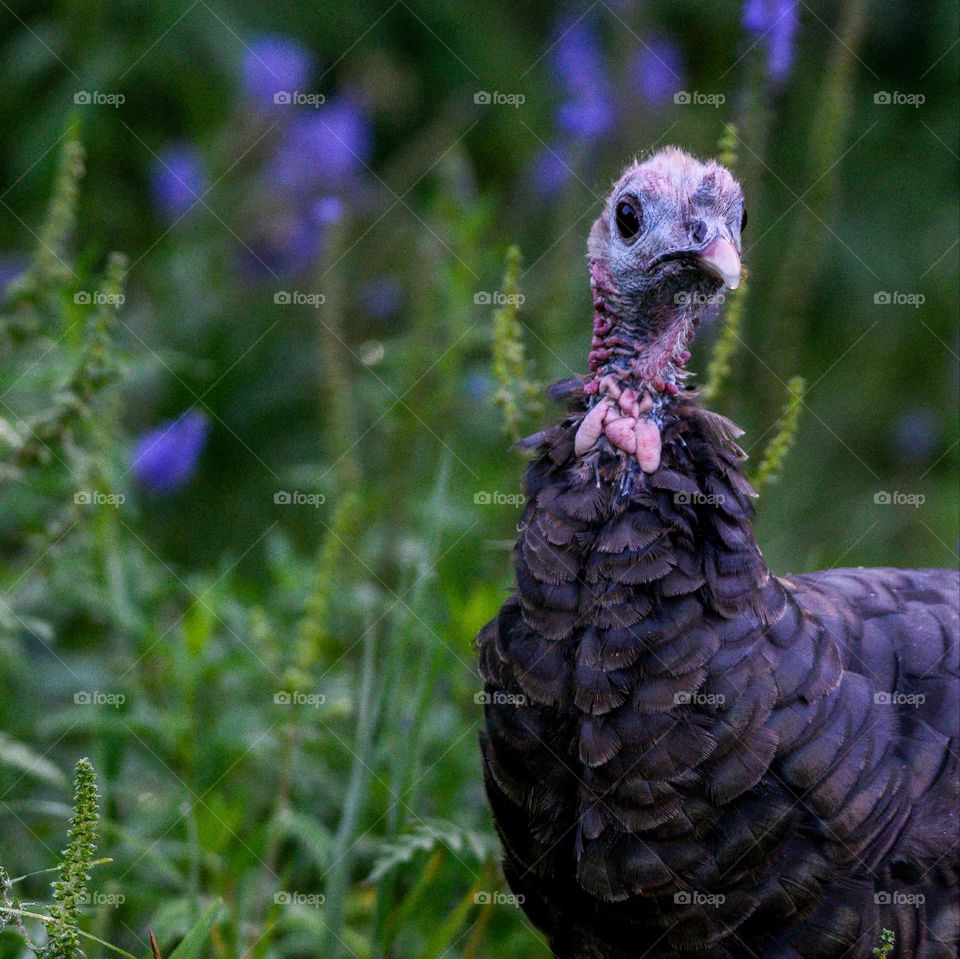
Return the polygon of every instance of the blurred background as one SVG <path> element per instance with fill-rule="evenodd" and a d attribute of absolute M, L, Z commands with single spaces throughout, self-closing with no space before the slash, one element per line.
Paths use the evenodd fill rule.
<path fill-rule="evenodd" d="M 82 908 L 82 928 L 144 958 L 151 927 L 165 955 L 212 908 L 215 919 L 204 957 L 547 957 L 547 949 L 503 891 L 479 770 L 473 638 L 509 589 L 522 460 L 510 442 L 553 418 L 543 385 L 586 369 L 592 313 L 584 256 L 586 235 L 611 182 L 631 158 L 670 143 L 732 163 L 747 192 L 746 286 L 725 341 L 721 315 L 702 330 L 690 369 L 716 368 L 711 406 L 738 421 L 755 462 L 781 428 L 791 377 L 806 378 L 793 451 L 758 503 L 758 534 L 775 572 L 858 565 L 955 566 L 958 560 L 957 5 L 939 0 L 650 0 L 568 4 L 491 1 L 468 11 L 452 0 L 308 4 L 182 0 L 164 4 L 12 1 L 0 4 L 0 279 L 0 863 L 16 881 L 2 895 L 46 910 L 70 814 L 71 766 L 88 755 L 99 775 L 101 857 Z M 24 956 L 20 934 L 0 930 L 0 957 Z"/>

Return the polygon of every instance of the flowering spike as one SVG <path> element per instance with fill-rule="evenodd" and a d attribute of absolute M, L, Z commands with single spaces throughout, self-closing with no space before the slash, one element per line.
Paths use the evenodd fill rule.
<path fill-rule="evenodd" d="M 733 360 L 742 342 L 740 334 L 747 295 L 747 284 L 745 280 L 738 289 L 728 294 L 728 305 L 723 320 L 723 324 L 708 366 L 706 384 L 703 391 L 704 401 L 710 402 L 716 399 L 731 372 Z"/>
<path fill-rule="evenodd" d="M 890 956 L 895 945 L 895 935 L 891 930 L 884 928 L 881 933 L 881 942 L 879 946 L 873 949 L 873 956 L 877 959 L 886 959 Z"/>
<path fill-rule="evenodd" d="M 59 879 L 53 883 L 55 903 L 51 910 L 48 942 L 43 953 L 44 959 L 74 959 L 80 951 L 79 923 L 80 905 L 87 899 L 87 883 L 96 848 L 96 831 L 99 819 L 95 772 L 89 760 L 83 757 L 76 764 L 74 786 L 74 810 L 68 835 L 68 841 L 59 869 Z"/>
<path fill-rule="evenodd" d="M 514 440 L 519 439 L 519 423 L 524 412 L 538 408 L 540 385 L 527 379 L 528 368 L 519 313 L 522 296 L 519 292 L 521 253 L 518 246 L 512 245 L 507 251 L 500 305 L 494 310 L 493 319 L 492 369 L 497 388 L 494 399 L 504 416 L 506 430 Z"/>
<path fill-rule="evenodd" d="M 353 536 L 360 513 L 360 501 L 355 491 L 349 490 L 339 496 L 332 523 L 327 529 L 320 550 L 316 565 L 312 587 L 305 604 L 304 614 L 298 628 L 298 650 L 297 665 L 294 672 L 296 677 L 308 677 L 311 669 L 319 663 L 324 662 L 324 653 L 332 635 L 329 620 L 331 603 L 338 575 L 342 574 L 342 567 L 345 545 Z"/>
<path fill-rule="evenodd" d="M 22 939 L 27 947 L 35 953 L 38 951 L 31 938 L 29 932 L 18 913 L 22 908 L 20 901 L 12 895 L 13 881 L 3 866 L 0 864 L 0 905 L 6 908 L 9 912 L 0 911 L 0 933 L 8 925 L 12 927 Z"/>
<path fill-rule="evenodd" d="M 779 430 L 767 446 L 757 471 L 751 482 L 758 492 L 769 482 L 776 481 L 782 471 L 785 458 L 793 444 L 798 427 L 806 385 L 805 379 L 795 375 L 788 384 L 788 397 L 780 419 L 781 424 Z"/>
<path fill-rule="evenodd" d="M 738 132 L 736 123 L 729 122 L 724 125 L 724 129 L 718 142 L 718 159 L 721 164 L 731 171 L 735 168 L 738 158 L 737 150 L 738 142 Z"/>
<path fill-rule="evenodd" d="M 77 139 L 69 138 L 61 150 L 53 192 L 46 219 L 41 229 L 38 244 L 31 267 L 21 282 L 20 295 L 34 295 L 52 283 L 63 283 L 73 274 L 73 270 L 64 260 L 65 247 L 75 224 L 76 208 L 80 181 L 85 171 L 83 146 Z"/>

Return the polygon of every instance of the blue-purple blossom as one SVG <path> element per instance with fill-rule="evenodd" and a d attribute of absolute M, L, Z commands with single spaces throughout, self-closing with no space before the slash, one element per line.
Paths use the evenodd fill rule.
<path fill-rule="evenodd" d="M 29 262 L 22 256 L 15 254 L 0 254 L 0 295 L 5 293 L 8 286 L 25 274 Z"/>
<path fill-rule="evenodd" d="M 173 493 L 187 483 L 193 476 L 206 441 L 209 424 L 205 416 L 198 410 L 189 410 L 179 417 L 169 421 L 141 436 L 135 445 L 131 459 L 131 469 L 139 482 L 152 491 L 163 494 Z"/>
<path fill-rule="evenodd" d="M 155 206 L 160 216 L 169 221 L 175 220 L 186 214 L 199 203 L 207 188 L 208 179 L 203 158 L 196 146 L 181 143 L 168 145 L 159 152 L 153 163 L 150 173 L 150 186 Z"/>
<path fill-rule="evenodd" d="M 590 141 L 598 139 L 610 131 L 615 123 L 616 116 L 611 97 L 600 95 L 591 95 L 581 98 L 568 100 L 558 108 L 557 119 L 560 127 L 575 139 Z"/>
<path fill-rule="evenodd" d="M 478 402 L 486 402 L 492 397 L 494 390 L 494 386 L 492 378 L 487 374 L 480 372 L 473 372 L 468 374 L 465 380 L 465 392 L 472 399 Z"/>
<path fill-rule="evenodd" d="M 561 143 L 552 143 L 542 149 L 534 159 L 531 171 L 531 176 L 535 190 L 543 196 L 551 197 L 559 193 L 567 184 L 571 175 L 571 158 L 565 145 Z"/>
<path fill-rule="evenodd" d="M 312 56 L 301 44 L 290 38 L 274 35 L 262 35 L 253 39 L 245 48 L 242 61 L 242 80 L 244 89 L 253 102 L 262 109 L 272 109 L 277 102 L 276 97 L 281 93 L 306 92 L 313 64 Z"/>
<path fill-rule="evenodd" d="M 328 99 L 324 105 L 297 116 L 285 131 L 269 172 L 276 185 L 286 190 L 298 191 L 321 186 L 341 186 L 366 165 L 372 146 L 372 132 L 368 116 L 362 104 L 348 93 Z"/>
<path fill-rule="evenodd" d="M 247 241 L 244 258 L 245 268 L 257 279 L 274 279 L 278 276 L 293 276 L 301 273 L 316 262 L 322 251 L 326 228 L 316 217 L 310 208 L 298 210 L 275 211 L 269 220 L 264 223 L 254 237 Z"/>
<path fill-rule="evenodd" d="M 318 199 L 313 206 L 313 215 L 315 222 L 323 226 L 330 226 L 342 220 L 346 211 L 346 205 L 342 199 L 334 195 L 327 195 Z"/>
<path fill-rule="evenodd" d="M 684 65 L 680 49 L 671 38 L 661 35 L 655 35 L 646 40 L 635 55 L 631 68 L 631 78 L 636 92 L 649 106 L 659 106 L 671 101 L 676 92 L 684 88 Z"/>
<path fill-rule="evenodd" d="M 781 83 L 786 80 L 792 67 L 797 29 L 799 24 L 799 0 L 745 0 L 743 11 L 743 24 L 748 33 L 762 40 L 767 52 L 767 74 L 774 83 Z"/>
<path fill-rule="evenodd" d="M 930 459 L 941 445 L 943 430 L 941 417 L 934 408 L 927 406 L 920 406 L 908 409 L 899 415 L 895 421 L 891 444 L 897 458 L 908 464 L 922 463 Z"/>
<path fill-rule="evenodd" d="M 360 297 L 367 313 L 375 319 L 381 320 L 387 319 L 399 309 L 403 300 L 403 291 L 398 281 L 391 276 L 376 276 L 363 283 L 360 288 Z"/>
<path fill-rule="evenodd" d="M 568 20 L 562 21 L 557 31 L 557 38 L 550 54 L 552 68 L 567 97 L 557 112 L 558 125 L 574 139 L 594 140 L 609 132 L 616 120 L 613 91 L 607 76 L 605 59 L 599 35 L 593 24 L 582 19 L 570 25 Z"/>

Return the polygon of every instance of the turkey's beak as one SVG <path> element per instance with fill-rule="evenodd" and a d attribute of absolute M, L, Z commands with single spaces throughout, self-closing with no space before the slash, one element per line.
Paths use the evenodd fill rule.
<path fill-rule="evenodd" d="M 698 254 L 697 258 L 703 267 L 723 281 L 726 287 L 732 290 L 737 289 L 740 283 L 741 265 L 740 257 L 732 242 L 723 236 L 718 236 L 705 248 Z"/>

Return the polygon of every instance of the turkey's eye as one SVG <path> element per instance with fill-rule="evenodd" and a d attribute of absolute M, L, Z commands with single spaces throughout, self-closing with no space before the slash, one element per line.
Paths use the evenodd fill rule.
<path fill-rule="evenodd" d="M 621 201 L 617 204 L 615 215 L 617 229 L 622 238 L 626 240 L 633 240 L 641 230 L 641 218 L 638 208 L 632 203 L 628 201 Z"/>
<path fill-rule="evenodd" d="M 746 208 L 744 208 L 743 212 L 740 226 L 740 230 L 741 234 L 745 231 L 748 221 L 748 214 Z"/>

